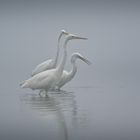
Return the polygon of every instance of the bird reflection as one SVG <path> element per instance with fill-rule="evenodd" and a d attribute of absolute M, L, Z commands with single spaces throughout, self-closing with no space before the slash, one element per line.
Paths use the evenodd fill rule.
<path fill-rule="evenodd" d="M 70 117 L 71 124 L 74 125 L 73 128 L 76 128 L 77 122 L 77 105 L 75 99 L 74 93 L 73 92 L 59 91 L 54 91 L 56 92 L 51 91 L 51 95 L 50 93 L 46 98 L 42 98 L 37 95 L 33 94 L 28 94 L 24 96 L 21 97 L 21 101 L 22 101 L 30 107 L 31 107 L 31 109 L 35 110 L 41 114 L 41 115 L 46 116 L 52 114 L 56 116 L 59 124 L 60 124 L 62 132 L 64 133 L 64 139 L 67 140 L 68 140 L 68 130 L 66 118 L 68 119 L 67 115 L 71 116 Z"/>

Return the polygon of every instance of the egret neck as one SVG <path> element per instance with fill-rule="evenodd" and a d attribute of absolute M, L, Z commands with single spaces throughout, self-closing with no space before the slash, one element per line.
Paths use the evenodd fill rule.
<path fill-rule="evenodd" d="M 60 41 L 63 34 L 62 32 L 59 36 L 58 40 L 57 49 L 56 56 L 54 60 L 54 66 L 55 68 L 58 61 L 59 54 L 60 48 Z"/>
<path fill-rule="evenodd" d="M 77 66 L 75 61 L 70 63 L 72 64 L 72 70 L 70 71 L 68 76 L 70 81 L 75 75 L 77 71 Z"/>
<path fill-rule="evenodd" d="M 66 62 L 67 54 L 67 48 L 66 47 L 69 40 L 69 37 L 67 37 L 64 43 L 63 48 L 63 52 L 64 50 L 63 56 L 61 61 L 57 67 L 56 69 L 59 76 L 60 75 L 61 76 L 63 72 L 64 67 Z"/>

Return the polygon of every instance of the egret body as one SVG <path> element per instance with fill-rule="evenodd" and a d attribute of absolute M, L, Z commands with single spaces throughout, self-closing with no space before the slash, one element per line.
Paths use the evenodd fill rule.
<path fill-rule="evenodd" d="M 55 68 L 58 61 L 59 54 L 60 50 L 60 42 L 62 37 L 66 35 L 68 35 L 68 33 L 64 30 L 62 30 L 61 33 L 58 38 L 57 49 L 57 50 L 56 54 L 55 59 L 49 59 L 43 62 L 36 66 L 34 70 L 33 70 L 31 75 L 33 76 L 37 74 L 46 70 L 52 69 Z"/>
<path fill-rule="evenodd" d="M 30 88 L 34 90 L 38 89 L 41 90 L 45 90 L 46 92 L 46 96 L 47 94 L 47 93 L 50 89 L 54 88 L 54 87 L 60 80 L 63 73 L 64 67 L 66 62 L 67 54 L 67 49 L 66 49 L 68 41 L 74 39 L 87 39 L 85 38 L 79 37 L 75 35 L 71 34 L 69 34 L 64 43 L 63 47 L 63 51 L 64 51 L 62 59 L 59 64 L 58 64 L 56 68 L 44 71 L 37 74 L 27 80 L 21 84 L 21 87 L 24 88 Z"/>
<path fill-rule="evenodd" d="M 56 84 L 55 89 L 60 90 L 60 88 L 66 84 L 73 79 L 77 71 L 77 69 L 76 60 L 79 59 L 83 61 L 88 64 L 91 64 L 91 62 L 80 54 L 81 53 L 73 53 L 71 57 L 72 70 L 69 72 L 64 70 L 62 75 L 60 81 Z"/>

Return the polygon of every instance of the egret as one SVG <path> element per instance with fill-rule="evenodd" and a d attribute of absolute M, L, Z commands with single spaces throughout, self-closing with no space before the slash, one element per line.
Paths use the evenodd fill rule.
<path fill-rule="evenodd" d="M 61 32 L 58 38 L 57 49 L 57 50 L 56 54 L 55 59 L 49 59 L 43 62 L 36 66 L 34 70 L 33 70 L 31 75 L 33 76 L 37 74 L 46 70 L 52 69 L 55 68 L 58 60 L 60 49 L 60 42 L 62 37 L 69 34 L 69 32 L 68 34 L 65 30 L 61 30 Z"/>
<path fill-rule="evenodd" d="M 58 64 L 56 68 L 44 71 L 37 74 L 27 80 L 21 84 L 21 87 L 24 88 L 31 88 L 33 90 L 39 89 L 40 90 L 44 90 L 46 91 L 45 93 L 47 97 L 47 92 L 51 89 L 56 85 L 58 81 L 60 81 L 64 68 L 66 62 L 67 54 L 67 44 L 69 40 L 76 39 L 82 39 L 84 40 L 88 38 L 79 37 L 75 35 L 71 34 L 69 34 L 66 38 L 66 39 L 64 43 L 63 48 L 64 53 L 63 54 L 62 59 L 59 64 Z"/>
<path fill-rule="evenodd" d="M 77 71 L 77 67 L 76 62 L 77 59 L 80 59 L 89 65 L 91 64 L 91 62 L 80 54 L 81 53 L 74 53 L 71 55 L 71 59 L 72 69 L 70 72 L 64 70 L 60 80 L 56 85 L 55 88 L 56 90 L 60 90 L 60 88 L 73 79 Z"/>

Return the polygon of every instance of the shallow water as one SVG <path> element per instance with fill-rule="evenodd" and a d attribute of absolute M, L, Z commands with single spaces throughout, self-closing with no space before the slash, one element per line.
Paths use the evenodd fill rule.
<path fill-rule="evenodd" d="M 139 1 L 104 1 L 100 0 L 86 1 L 72 1 L 65 2 L 37 1 L 0 1 L 0 89 L 0 140 L 7 140 L 11 139 L 24 140 L 86 140 L 140 140 L 140 85 L 140 54 L 140 40 L 139 42 L 140 24 L 140 5 Z M 87 41 L 71 41 L 68 45 L 68 57 L 66 67 L 67 71 L 71 69 L 69 58 L 73 52 L 79 52 L 91 61 L 92 65 L 89 66 L 77 60 L 78 69 L 77 73 L 73 80 L 63 87 L 64 92 L 50 92 L 47 98 L 40 98 L 37 91 L 19 88 L 20 82 L 30 77 L 31 72 L 36 65 L 47 59 L 54 57 L 56 48 L 58 33 L 63 29 L 84 37 L 89 37 Z"/>
<path fill-rule="evenodd" d="M 42 98 L 36 93 L 31 92 L 24 94 L 12 96 L 6 95 L 1 95 L 1 117 L 0 122 L 1 122 L 0 133 L 1 138 L 6 139 L 36 139 L 42 139 L 71 140 L 90 139 L 88 140 L 97 139 L 133 139 L 139 139 L 140 120 L 139 122 L 140 115 L 139 110 L 139 105 L 140 105 L 138 96 L 135 93 L 131 94 L 128 88 L 117 88 L 89 87 L 70 87 L 64 92 L 50 92 L 46 98 Z M 8 103 L 10 99 L 10 104 Z M 5 108 L 4 111 L 2 108 Z"/>

